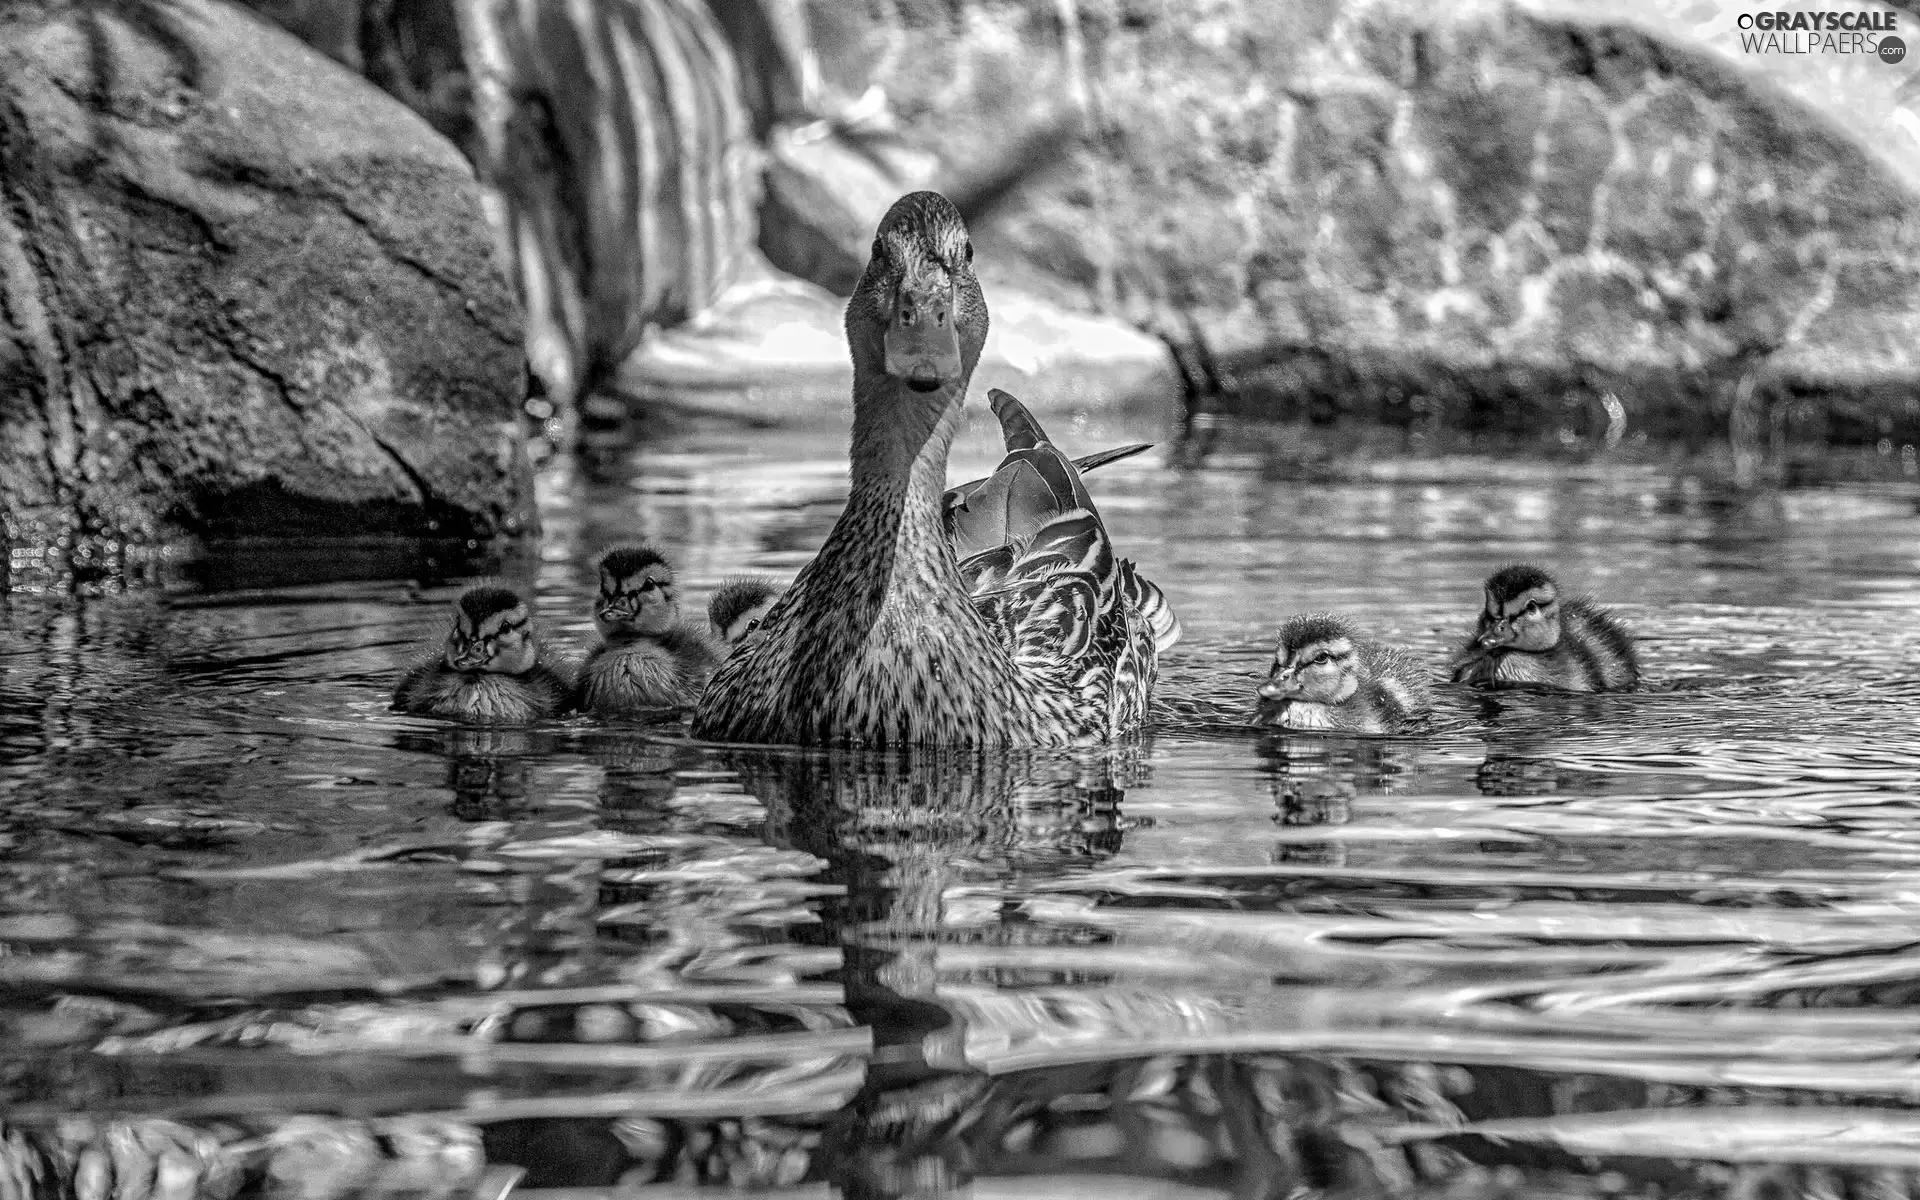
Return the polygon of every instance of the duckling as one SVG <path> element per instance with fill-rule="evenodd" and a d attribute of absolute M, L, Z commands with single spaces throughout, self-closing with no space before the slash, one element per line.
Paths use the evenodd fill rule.
<path fill-rule="evenodd" d="M 1259 687 L 1259 722 L 1291 729 L 1383 734 L 1401 732 L 1430 715 L 1431 695 L 1425 670 L 1399 649 L 1361 640 L 1346 619 L 1326 612 L 1294 616 L 1282 625 L 1270 678 Z"/>
<path fill-rule="evenodd" d="M 1636 686 L 1641 675 L 1632 636 L 1616 617 L 1584 597 L 1563 597 L 1556 581 L 1539 567 L 1512 564 L 1495 572 L 1485 583 L 1485 604 L 1475 632 L 1457 651 L 1453 681 L 1490 686 L 1535 686 L 1575 692 L 1625 691 Z"/>
<path fill-rule="evenodd" d="M 573 688 L 568 672 L 544 663 L 528 605 L 515 591 L 504 587 L 485 585 L 468 588 L 456 601 L 453 625 L 439 654 L 412 667 L 397 686 L 392 707 L 402 711 L 499 723 L 520 723 L 556 715 L 571 707 Z"/>
<path fill-rule="evenodd" d="M 710 598 L 707 612 L 713 635 L 727 648 L 758 641 L 761 636 L 760 627 L 770 609 L 785 590 L 768 578 L 758 576 L 744 576 L 726 581 Z"/>
<path fill-rule="evenodd" d="M 628 546 L 611 549 L 601 558 L 594 622 L 604 641 L 589 654 L 581 672 L 582 707 L 592 712 L 622 714 L 648 709 L 691 705 L 697 699 L 722 655 L 704 627 L 682 621 L 672 566 L 653 548 Z"/>

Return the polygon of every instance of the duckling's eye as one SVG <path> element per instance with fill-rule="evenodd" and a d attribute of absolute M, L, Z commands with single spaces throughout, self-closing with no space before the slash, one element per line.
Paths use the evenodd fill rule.
<path fill-rule="evenodd" d="M 761 621 L 760 617 L 750 620 L 746 628 L 747 633 L 755 632 L 760 627 Z"/>

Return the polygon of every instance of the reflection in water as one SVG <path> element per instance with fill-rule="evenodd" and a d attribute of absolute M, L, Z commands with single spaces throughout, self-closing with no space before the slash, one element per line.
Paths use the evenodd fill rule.
<path fill-rule="evenodd" d="M 1349 824 L 1354 800 L 1363 794 L 1372 797 L 1392 794 L 1396 780 L 1407 772 L 1412 748 L 1397 741 L 1367 737 L 1333 737 L 1269 734 L 1261 738 L 1256 749 L 1276 805 L 1276 820 L 1289 835 L 1275 843 L 1271 862 L 1313 862 L 1339 866 L 1346 861 L 1346 848 L 1342 840 L 1317 837 L 1318 827 Z"/>
<path fill-rule="evenodd" d="M 395 666 L 439 629 L 458 579 L 368 585 L 222 576 L 224 590 L 75 600 L 13 595 L 0 614 L 0 1162 L 62 1180 L 200 1178 L 204 1194 L 396 1195 L 522 1187 L 711 1186 L 798 1197 L 926 1195 L 967 1182 L 976 1196 L 1281 1196 L 1906 1195 L 1915 1184 L 1920 753 L 1890 732 L 1920 722 L 1920 530 L 1911 489 L 1783 492 L 1761 507 L 1729 508 L 1682 479 L 1626 468 L 1581 479 L 1484 464 L 1470 480 L 1423 462 L 1371 462 L 1347 478 L 1301 484 L 1223 434 L 1210 466 L 1179 471 L 1135 459 L 1103 470 L 1102 511 L 1141 568 L 1170 587 L 1190 635 L 1164 665 L 1161 725 L 1150 742 L 1093 755 L 847 755 L 696 746 L 679 729 L 576 718 L 522 729 L 470 729 L 386 711 Z M 1472 620 L 1487 567 L 1535 558 L 1616 603 L 1644 636 L 1653 688 L 1624 696 L 1441 693 L 1433 729 L 1421 738 L 1314 737 L 1244 724 L 1282 615 L 1319 608 L 1362 613 L 1377 635 L 1437 662 Z M 650 539 L 681 564 L 691 604 L 743 569 L 789 577 L 825 536 L 845 485 L 844 434 L 775 445 L 704 432 L 633 453 L 609 481 L 548 480 L 544 558 L 516 575 L 556 643 L 588 641 L 591 555 L 618 540 Z M 1089 448 L 1131 436 L 1088 428 Z"/>
<path fill-rule="evenodd" d="M 844 955 L 838 975 L 854 1017 L 874 1030 L 876 1052 L 864 1085 L 835 1131 L 833 1177 L 851 1196 L 898 1195 L 965 1182 L 965 1173 L 943 1150 L 919 1151 L 929 1119 L 946 1116 L 977 1091 L 966 1065 L 964 1019 L 940 1002 L 947 948 L 1072 944 L 1074 935 L 1023 922 L 993 894 L 1018 895 L 1019 880 L 1107 859 L 1119 850 L 1124 831 L 1119 813 L 1127 781 L 1140 773 L 1140 749 L 1133 747 L 1074 755 L 931 750 L 838 754 L 807 752 L 731 752 L 725 757 L 767 807 L 769 841 L 808 852 L 830 864 L 822 876 L 845 890 L 821 907 L 822 938 Z M 1009 987 L 1016 979 L 961 969 L 962 978 Z"/>

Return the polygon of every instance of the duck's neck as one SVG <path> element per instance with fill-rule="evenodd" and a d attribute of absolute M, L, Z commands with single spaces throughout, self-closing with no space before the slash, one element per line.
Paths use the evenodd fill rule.
<path fill-rule="evenodd" d="M 915 392 L 898 380 L 880 373 L 857 372 L 851 452 L 851 485 L 846 514 L 829 543 L 844 532 L 870 553 L 878 545 L 889 545 L 893 552 L 890 561 L 869 564 L 888 570 L 899 560 L 929 562 L 946 550 L 941 511 L 950 448 L 958 428 L 966 382 L 964 377 L 932 393 Z"/>

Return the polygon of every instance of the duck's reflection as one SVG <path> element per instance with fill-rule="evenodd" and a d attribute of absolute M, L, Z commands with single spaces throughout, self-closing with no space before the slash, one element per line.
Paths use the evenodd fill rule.
<path fill-rule="evenodd" d="M 963 1021 L 941 1001 L 941 948 L 963 944 L 1029 946 L 1073 938 L 1073 931 L 1028 925 L 1012 903 L 997 910 L 980 902 L 1003 890 L 1014 898 L 1023 881 L 1108 857 L 1122 846 L 1124 790 L 1141 772 L 1139 750 L 1060 755 L 926 750 L 884 753 L 735 752 L 726 759 L 768 810 L 767 836 L 777 846 L 805 851 L 829 863 L 825 878 L 845 891 L 823 905 L 815 936 L 840 949 L 847 1007 L 874 1034 L 875 1052 L 863 1089 L 834 1124 L 827 1161 L 848 1196 L 901 1195 L 950 1186 L 965 1176 L 965 1145 L 943 1137 L 942 1123 L 972 1108 L 983 1081 L 965 1067 Z M 931 1138 L 934 1150 L 914 1149 Z"/>
<path fill-rule="evenodd" d="M 1125 786 L 1139 771 L 1137 752 L 1048 755 L 923 750 L 903 753 L 825 754 L 770 752 L 729 756 L 747 789 L 768 807 L 767 835 L 774 845 L 803 850 L 831 863 L 827 878 L 844 888 L 844 897 L 824 910 L 821 934 L 848 950 L 848 987 L 898 991 L 880 980 L 913 971 L 901 959 L 930 962 L 938 941 L 987 937 L 976 924 L 963 931 L 947 929 L 947 897 L 956 888 L 1012 890 L 1020 879 L 1106 858 L 1120 849 L 1124 828 L 1121 810 Z M 930 993 L 931 981 L 917 981 L 904 994 Z"/>

